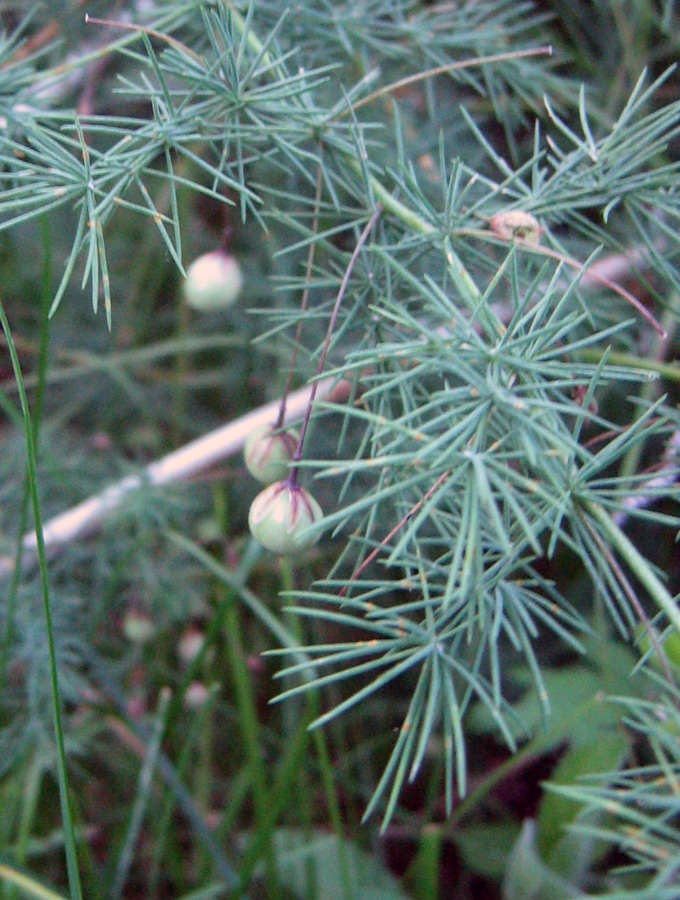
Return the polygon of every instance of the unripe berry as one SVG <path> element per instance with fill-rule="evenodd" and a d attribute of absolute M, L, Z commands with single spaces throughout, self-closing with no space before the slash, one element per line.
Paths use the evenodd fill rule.
<path fill-rule="evenodd" d="M 520 210 L 513 210 L 499 213 L 491 217 L 489 224 L 492 231 L 505 240 L 518 239 L 535 246 L 540 243 L 540 226 L 538 220 L 530 213 Z"/>
<path fill-rule="evenodd" d="M 264 484 L 269 484 L 287 477 L 289 468 L 288 464 L 294 457 L 299 438 L 298 432 L 291 430 L 278 431 L 273 425 L 264 425 L 255 429 L 247 439 L 244 449 L 244 458 L 247 469 L 255 479 Z"/>
<path fill-rule="evenodd" d="M 249 515 L 249 526 L 252 534 L 264 548 L 274 553 L 283 555 L 294 554 L 314 545 L 319 539 L 319 531 L 311 534 L 306 529 L 322 518 L 323 513 L 318 503 L 308 491 L 296 484 L 291 485 L 287 479 L 277 482 L 264 489 L 255 499 L 251 505 Z"/>
<path fill-rule="evenodd" d="M 188 687 L 184 695 L 184 705 L 189 708 L 198 709 L 210 698 L 210 692 L 207 687 L 198 681 L 194 681 Z"/>
<path fill-rule="evenodd" d="M 143 612 L 135 610 L 130 610 L 126 613 L 123 623 L 123 632 L 126 638 L 134 643 L 140 644 L 145 644 L 155 635 L 156 627 L 151 618 Z"/>
<path fill-rule="evenodd" d="M 221 250 L 217 250 L 198 257 L 187 269 L 187 276 L 184 283 L 184 294 L 186 301 L 191 307 L 204 312 L 221 310 L 230 306 L 235 302 L 242 288 L 243 280 L 240 265 L 234 257 Z"/>

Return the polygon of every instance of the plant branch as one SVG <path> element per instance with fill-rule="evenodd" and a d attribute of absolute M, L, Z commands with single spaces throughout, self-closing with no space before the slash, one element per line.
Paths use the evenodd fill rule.
<path fill-rule="evenodd" d="M 359 566 L 354 570 L 349 579 L 350 583 L 358 578 L 361 574 L 370 564 L 375 559 L 379 553 L 412 517 L 421 509 L 423 505 L 436 491 L 439 487 L 443 485 L 450 475 L 450 470 L 445 470 L 423 496 L 389 532 Z M 343 587 L 339 593 L 340 597 L 345 596 L 350 585 L 349 583 Z"/>
<path fill-rule="evenodd" d="M 664 362 L 652 357 L 644 357 L 633 354 L 612 350 L 607 355 L 607 361 L 612 365 L 644 370 L 656 373 L 659 376 L 675 383 L 680 383 L 680 366 L 675 362 Z M 584 361 L 599 363 L 603 354 L 601 350 L 589 348 L 584 348 L 578 351 L 578 358 Z"/>
<path fill-rule="evenodd" d="M 309 245 L 305 276 L 305 285 L 302 295 L 300 306 L 300 318 L 296 330 L 287 379 L 280 403 L 279 413 L 275 424 L 275 428 L 280 428 L 284 425 L 286 417 L 286 407 L 288 395 L 291 389 L 298 349 L 304 322 L 304 312 L 306 311 L 309 294 L 309 282 L 311 275 L 316 246 L 316 242 L 312 240 Z M 315 198 L 314 215 L 312 226 L 312 232 L 315 236 L 318 232 L 319 216 L 319 208 L 321 199 L 322 183 L 322 171 L 320 163 L 317 172 L 317 178 Z M 323 147 L 320 143 L 320 154 Z"/>
<path fill-rule="evenodd" d="M 347 267 L 332 311 L 325 340 L 318 365 L 317 378 L 322 374 L 331 338 L 336 322 L 340 306 L 348 285 L 350 277 L 362 248 L 369 236 L 382 212 L 382 207 L 378 206 L 364 228 L 358 240 Z M 316 379 L 312 385 L 298 443 L 288 479 L 291 486 L 296 486 L 299 466 L 297 464 L 301 460 L 304 442 L 310 419 L 312 409 L 320 382 Z"/>
<path fill-rule="evenodd" d="M 551 248 L 540 245 L 516 236 L 509 240 L 505 239 L 494 233 L 481 229 L 461 229 L 456 231 L 456 234 L 479 238 L 507 245 L 511 241 L 529 252 L 556 260 L 580 272 L 587 271 L 583 263 Z M 590 278 L 596 282 L 612 290 L 629 303 L 654 329 L 663 340 L 667 336 L 665 331 L 653 314 L 642 304 L 640 300 L 619 284 L 611 279 L 600 270 L 596 269 L 590 272 Z"/>
<path fill-rule="evenodd" d="M 657 631 L 646 613 L 629 580 L 611 549 L 606 543 L 599 532 L 590 523 L 586 523 L 588 531 L 612 569 L 620 586 L 645 629 L 668 683 L 672 687 L 674 683 L 667 654 L 662 644 L 658 639 Z"/>
<path fill-rule="evenodd" d="M 461 60 L 435 67 L 403 78 L 385 85 L 353 103 L 351 108 L 352 112 L 374 101 L 382 96 L 392 93 L 405 87 L 436 76 L 472 67 L 499 62 L 505 62 L 517 59 L 538 56 L 551 56 L 553 52 L 552 46 L 544 46 L 542 47 L 496 54 Z M 342 110 L 338 118 L 348 114 L 349 110 Z"/>
<path fill-rule="evenodd" d="M 591 500 L 583 500 L 583 506 L 588 512 L 600 525 L 605 535 L 645 588 L 659 608 L 663 611 L 676 630 L 680 633 L 680 610 L 675 600 L 653 571 L 651 564 L 637 549 L 627 536 L 600 504 Z"/>

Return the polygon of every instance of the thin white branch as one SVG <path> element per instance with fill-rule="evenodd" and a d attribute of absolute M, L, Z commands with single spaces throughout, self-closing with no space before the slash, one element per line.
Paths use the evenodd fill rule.
<path fill-rule="evenodd" d="M 240 451 L 250 433 L 259 425 L 275 423 L 281 401 L 277 399 L 197 439 L 150 464 L 138 475 L 128 476 L 43 524 L 43 533 L 46 551 L 52 552 L 78 539 L 95 532 L 110 513 L 120 506 L 127 496 L 141 487 L 151 485 L 157 486 L 189 478 Z M 302 420 L 311 394 L 311 387 L 307 386 L 289 395 L 286 407 L 286 423 Z M 36 562 L 37 541 L 35 531 L 30 531 L 23 537 L 24 565 L 29 566 Z M 328 378 L 318 382 L 317 399 L 324 400 L 336 393 L 339 386 L 335 379 Z M 0 578 L 12 573 L 15 563 L 10 556 L 0 556 Z"/>

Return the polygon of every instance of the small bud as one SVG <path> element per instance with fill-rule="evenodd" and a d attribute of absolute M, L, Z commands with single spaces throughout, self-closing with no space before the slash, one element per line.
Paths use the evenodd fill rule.
<path fill-rule="evenodd" d="M 538 220 L 530 213 L 519 210 L 512 210 L 494 215 L 489 221 L 490 228 L 497 235 L 505 240 L 518 239 L 532 245 L 538 245 L 540 240 L 540 228 Z"/>
<path fill-rule="evenodd" d="M 221 310 L 232 305 L 239 295 L 243 282 L 242 272 L 239 264 L 235 258 L 221 250 L 217 250 L 198 257 L 187 269 L 187 276 L 184 283 L 184 295 L 187 303 L 193 308 L 204 312 Z"/>
<path fill-rule="evenodd" d="M 179 656 L 183 663 L 187 664 L 191 664 L 201 651 L 205 643 L 205 634 L 199 629 L 194 626 L 188 626 L 179 639 L 178 648 Z"/>
<path fill-rule="evenodd" d="M 323 514 L 319 505 L 309 492 L 298 485 L 291 485 L 288 480 L 281 480 L 264 489 L 255 499 L 251 505 L 249 515 L 249 525 L 251 532 L 264 548 L 274 553 L 285 555 L 302 551 L 314 545 L 319 539 L 320 533 L 310 534 L 306 533 L 309 526 L 319 521 Z"/>
<path fill-rule="evenodd" d="M 133 643 L 144 644 L 153 638 L 156 632 L 156 628 L 152 620 L 143 612 L 136 610 L 130 610 L 126 613 L 123 623 L 123 632 L 126 638 Z"/>
<path fill-rule="evenodd" d="M 247 469 L 255 479 L 264 484 L 269 484 L 286 478 L 288 474 L 289 462 L 293 459 L 300 435 L 294 430 L 277 431 L 273 425 L 264 425 L 255 429 L 247 439 L 244 449 L 244 458 Z"/>
<path fill-rule="evenodd" d="M 189 708 L 199 709 L 209 698 L 210 692 L 207 687 L 200 682 L 194 680 L 188 687 L 184 695 L 184 705 Z"/>

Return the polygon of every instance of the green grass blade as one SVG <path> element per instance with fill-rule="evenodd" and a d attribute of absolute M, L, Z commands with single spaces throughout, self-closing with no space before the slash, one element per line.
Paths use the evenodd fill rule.
<path fill-rule="evenodd" d="M 25 429 L 29 484 L 37 543 L 37 550 L 47 635 L 51 680 L 60 800 L 65 838 L 65 849 L 71 900 L 83 900 L 78 864 L 74 829 L 68 790 L 68 778 L 60 700 L 59 685 L 46 559 L 38 485 L 34 435 L 30 412 L 18 356 L 4 307 L 0 300 L 0 319 L 6 338 L 20 397 Z"/>

